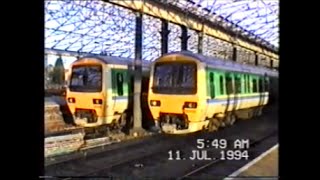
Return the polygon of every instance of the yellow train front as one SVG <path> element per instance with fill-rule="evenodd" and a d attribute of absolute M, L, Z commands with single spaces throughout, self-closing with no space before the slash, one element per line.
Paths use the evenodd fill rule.
<path fill-rule="evenodd" d="M 69 108 L 74 118 L 74 121 L 76 125 L 84 127 L 98 127 L 102 125 L 123 126 L 126 124 L 127 114 L 132 107 L 132 103 L 133 79 L 133 63 L 132 59 L 108 56 L 99 56 L 91 57 L 83 57 L 75 61 L 71 66 L 71 71 L 70 73 L 66 97 Z M 143 77 L 149 77 L 149 65 L 143 64 Z"/>
<path fill-rule="evenodd" d="M 256 115 L 260 115 L 263 107 L 267 104 L 269 95 L 269 76 L 277 76 L 277 73 L 268 69 L 239 64 L 231 61 L 215 59 L 185 51 L 165 54 L 153 62 L 151 66 L 148 100 L 149 108 L 157 126 L 161 128 L 163 132 L 174 134 L 184 134 L 206 129 L 211 131 L 215 130 L 220 126 L 230 125 L 234 123 L 236 119 L 247 119 Z"/>

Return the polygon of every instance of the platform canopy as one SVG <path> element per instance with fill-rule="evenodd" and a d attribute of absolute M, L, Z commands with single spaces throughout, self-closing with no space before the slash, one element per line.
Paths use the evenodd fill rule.
<path fill-rule="evenodd" d="M 181 8 L 186 9 L 191 12 L 194 12 L 200 16 L 208 17 L 209 16 L 216 17 L 219 22 L 224 20 L 242 28 L 247 31 L 251 34 L 256 35 L 256 38 L 267 42 L 271 44 L 277 48 L 279 45 L 279 0 L 171 0 L 167 3 L 173 4 Z"/>
<path fill-rule="evenodd" d="M 135 26 L 135 16 L 134 12 L 130 10 L 105 1 L 91 0 L 80 1 L 67 0 L 63 1 L 45 1 L 45 48 L 50 49 L 98 54 L 104 53 L 116 56 L 133 58 L 134 54 Z M 242 34 L 253 37 L 253 40 L 263 45 L 276 49 L 278 48 L 279 36 L 278 28 L 279 24 L 279 0 L 178 0 L 161 0 L 157 2 L 166 3 L 183 9 L 186 11 L 208 19 L 223 23 L 231 29 L 234 27 L 241 29 Z M 145 15 L 143 18 L 143 59 L 150 60 L 160 55 L 161 51 L 161 37 L 159 31 L 161 31 L 161 20 L 155 17 Z M 179 37 L 182 31 L 177 25 L 170 23 L 169 28 L 171 32 L 169 35 L 169 52 L 172 51 L 180 50 L 180 42 Z M 189 31 L 190 39 L 190 50 L 195 51 L 197 40 L 195 31 Z"/>

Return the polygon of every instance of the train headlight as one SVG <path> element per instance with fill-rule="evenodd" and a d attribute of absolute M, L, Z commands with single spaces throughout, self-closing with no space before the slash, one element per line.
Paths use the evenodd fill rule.
<path fill-rule="evenodd" d="M 102 99 L 93 99 L 93 104 L 102 104 L 103 100 L 102 102 Z"/>
<path fill-rule="evenodd" d="M 161 104 L 159 100 L 151 100 L 150 103 L 151 106 L 160 106 Z"/>
<path fill-rule="evenodd" d="M 185 102 L 184 105 L 185 108 L 197 108 L 197 103 L 195 102 Z"/>
<path fill-rule="evenodd" d="M 75 103 L 75 98 L 71 97 L 69 98 L 68 99 L 68 103 Z"/>

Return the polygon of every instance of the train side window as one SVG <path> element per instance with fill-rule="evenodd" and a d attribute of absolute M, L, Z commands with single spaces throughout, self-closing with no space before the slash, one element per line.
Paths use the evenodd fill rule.
<path fill-rule="evenodd" d="M 247 79 L 246 85 L 247 87 L 247 91 L 248 93 L 252 93 L 251 85 L 249 84 L 251 84 L 250 80 L 250 76 L 247 74 L 246 80 Z"/>
<path fill-rule="evenodd" d="M 119 96 L 123 96 L 123 87 L 124 81 L 123 74 L 120 72 L 118 72 L 116 76 L 117 78 L 117 82 L 116 80 L 117 86 L 117 92 Z"/>
<path fill-rule="evenodd" d="M 253 91 L 252 89 L 253 93 L 254 93 L 258 92 L 257 85 L 257 80 L 255 79 L 252 80 L 253 86 Z"/>
<path fill-rule="evenodd" d="M 268 92 L 269 90 L 269 82 L 267 78 L 264 79 L 265 88 L 265 92 Z"/>
<path fill-rule="evenodd" d="M 261 78 L 259 78 L 259 92 L 264 92 L 264 86 L 263 79 Z"/>
<path fill-rule="evenodd" d="M 241 84 L 243 88 L 243 93 L 246 93 L 246 89 L 245 80 L 245 75 L 241 75 Z"/>
<path fill-rule="evenodd" d="M 214 79 L 214 75 L 211 71 L 209 74 L 209 78 L 210 84 L 209 82 L 210 86 L 210 95 L 212 99 L 215 98 L 215 92 Z"/>
<path fill-rule="evenodd" d="M 224 95 L 225 94 L 224 91 L 224 78 L 221 74 L 220 76 L 220 80 L 219 78 L 220 82 L 219 81 L 220 85 L 220 95 Z"/>
<path fill-rule="evenodd" d="M 226 80 L 226 84 L 227 94 L 233 94 L 234 93 L 234 89 L 232 79 L 232 75 L 228 74 L 227 73 Z"/>
<path fill-rule="evenodd" d="M 235 85 L 236 93 L 241 93 L 241 81 L 240 77 L 236 76 L 235 79 Z"/>
<path fill-rule="evenodd" d="M 244 73 L 243 78 L 244 92 L 244 93 L 248 93 L 247 82 L 247 75 L 245 74 Z"/>

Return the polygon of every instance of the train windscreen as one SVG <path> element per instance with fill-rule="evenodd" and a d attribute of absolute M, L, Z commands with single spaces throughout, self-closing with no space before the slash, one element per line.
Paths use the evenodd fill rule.
<path fill-rule="evenodd" d="M 102 66 L 100 65 L 86 65 L 84 66 L 73 66 L 72 71 L 71 78 L 69 87 L 70 91 L 77 92 L 100 92 L 102 89 Z"/>
<path fill-rule="evenodd" d="M 197 91 L 197 82 L 196 84 L 197 76 L 197 67 L 196 63 L 174 63 L 162 62 L 155 64 L 155 66 L 153 80 L 153 86 L 152 88 L 154 93 L 169 94 L 195 94 Z"/>

